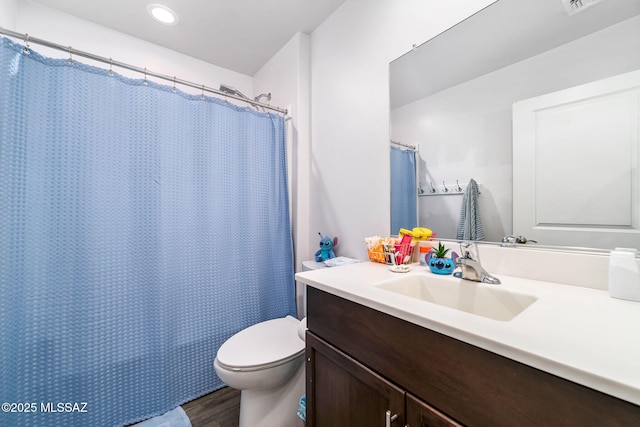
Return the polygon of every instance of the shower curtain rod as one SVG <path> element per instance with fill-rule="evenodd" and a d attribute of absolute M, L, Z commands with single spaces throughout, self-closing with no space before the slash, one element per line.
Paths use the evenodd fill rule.
<path fill-rule="evenodd" d="M 406 144 L 396 141 L 390 140 L 390 143 L 396 145 L 410 149 L 416 151 L 418 150 L 417 146 L 413 145 Z"/>
<path fill-rule="evenodd" d="M 178 84 L 211 93 L 226 98 L 230 98 L 267 109 L 272 110 L 287 116 L 288 110 L 279 107 L 224 92 L 220 90 L 200 85 L 184 80 L 150 71 L 145 68 L 138 67 L 89 53 L 74 49 L 70 46 L 64 46 L 48 41 L 29 36 L 28 33 L 22 34 L 0 27 L 0 34 L 21 40 L 25 43 L 25 47 L 29 49 L 29 43 L 34 43 L 66 52 L 70 55 L 74 55 L 86 58 L 139 73 L 168 81 Z"/>

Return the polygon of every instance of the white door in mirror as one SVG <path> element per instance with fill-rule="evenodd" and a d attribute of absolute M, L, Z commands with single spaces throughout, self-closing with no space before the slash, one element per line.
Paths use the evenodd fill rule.
<path fill-rule="evenodd" d="M 513 106 L 513 234 L 526 236 L 542 244 L 613 248 L 617 246 L 640 248 L 640 133 L 640 69 L 594 82 L 517 102 Z"/>

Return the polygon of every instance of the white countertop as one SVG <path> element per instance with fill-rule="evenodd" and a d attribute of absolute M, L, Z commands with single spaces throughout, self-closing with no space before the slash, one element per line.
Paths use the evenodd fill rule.
<path fill-rule="evenodd" d="M 296 280 L 319 289 L 490 351 L 558 376 L 640 405 L 640 303 L 611 298 L 607 291 L 495 274 L 502 281 L 501 285 L 476 284 L 478 286 L 499 286 L 536 296 L 538 300 L 510 321 L 494 320 L 376 288 L 375 283 L 412 274 L 432 274 L 427 268 L 414 263 L 410 273 L 392 273 L 386 265 L 370 262 L 356 264 L 300 273 L 296 274 Z M 450 276 L 445 280 L 461 280 Z"/>

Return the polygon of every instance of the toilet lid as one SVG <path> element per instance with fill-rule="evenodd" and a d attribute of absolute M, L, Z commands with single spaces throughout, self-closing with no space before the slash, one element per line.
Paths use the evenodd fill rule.
<path fill-rule="evenodd" d="M 217 355 L 218 362 L 223 366 L 232 369 L 245 369 L 259 366 L 276 364 L 280 362 L 284 363 L 304 351 L 305 343 L 298 336 L 299 321 L 291 316 L 270 320 L 253 325 L 237 333 L 227 340 L 219 349 Z"/>

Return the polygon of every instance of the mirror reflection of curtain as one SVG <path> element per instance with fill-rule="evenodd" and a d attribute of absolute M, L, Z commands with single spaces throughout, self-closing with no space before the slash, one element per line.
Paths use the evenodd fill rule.
<path fill-rule="evenodd" d="M 293 258 L 289 213 L 283 118 L 186 93 L 142 79 L 131 79 L 74 61 L 70 66 L 65 59 L 47 58 L 0 37 L 0 296 L 0 396 L 10 402 L 87 402 L 86 413 L 33 411 L 2 414 L 0 424 L 15 426 L 122 426 L 166 411 L 224 385 L 212 367 L 219 346 L 234 333 L 260 321 L 295 314 Z"/>
<path fill-rule="evenodd" d="M 400 228 L 404 228 L 411 229 L 417 226 L 416 160 L 415 150 L 409 150 L 391 146 L 391 234 L 397 234 Z"/>

